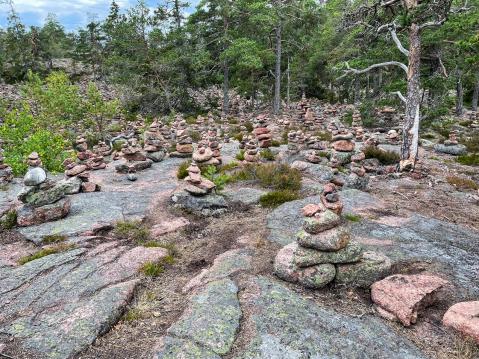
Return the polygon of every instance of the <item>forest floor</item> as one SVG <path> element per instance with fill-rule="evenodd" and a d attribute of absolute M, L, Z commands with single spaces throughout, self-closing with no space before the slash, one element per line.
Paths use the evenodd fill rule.
<path fill-rule="evenodd" d="M 170 207 L 169 198 L 178 185 L 175 175 L 179 160 L 167 159 L 141 174 L 138 183 L 127 183 L 108 172 L 96 175 L 104 178 L 104 192 L 99 198 L 87 198 L 101 204 L 107 220 L 142 217 L 149 228 L 167 228 L 157 239 L 167 247 L 174 260 L 155 278 L 140 276 L 138 270 L 144 261 L 165 258 L 165 248 L 144 248 L 134 243 L 116 238 L 104 227 L 92 236 L 73 235 L 72 225 L 85 230 L 78 214 L 64 220 L 63 227 L 70 231 L 68 242 L 76 245 L 66 250 L 19 266 L 18 259 L 39 249 L 25 239 L 52 227 L 37 228 L 39 232 L 13 231 L 0 233 L 0 353 L 15 358 L 259 358 L 307 358 L 316 355 L 343 358 L 478 358 L 479 350 L 474 345 L 442 326 L 441 319 L 447 309 L 458 301 L 475 300 L 479 293 L 477 257 L 479 253 L 479 195 L 477 190 L 462 189 L 450 184 L 452 177 L 468 176 L 479 180 L 479 169 L 456 164 L 451 158 L 423 150 L 421 154 L 423 178 L 387 175 L 371 177 L 367 192 L 345 191 L 342 197 L 347 211 L 360 216 L 361 220 L 351 224 L 352 232 L 362 244 L 391 255 L 396 273 L 432 272 L 450 281 L 443 298 L 419 317 L 417 324 L 407 328 L 379 317 L 373 308 L 369 291 L 332 286 L 313 291 L 281 281 L 273 275 L 273 261 L 285 238 L 292 241 L 300 223 L 294 219 L 302 205 L 313 202 L 314 196 L 287 203 L 271 211 L 254 204 L 231 203 L 228 213 L 217 218 L 197 218 Z M 305 183 L 318 182 L 315 178 L 306 176 Z M 117 209 L 122 200 L 126 208 Z"/>

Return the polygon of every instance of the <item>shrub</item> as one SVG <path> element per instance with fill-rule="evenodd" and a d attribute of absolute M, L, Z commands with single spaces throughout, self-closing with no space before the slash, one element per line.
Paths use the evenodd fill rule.
<path fill-rule="evenodd" d="M 479 188 L 478 184 L 474 181 L 470 179 L 456 176 L 449 176 L 446 178 L 448 183 L 454 186 L 459 189 L 463 189 L 467 190 L 468 189 L 475 190 L 479 189 Z"/>
<path fill-rule="evenodd" d="M 38 251 L 31 255 L 23 257 L 18 260 L 18 263 L 22 265 L 34 260 L 42 258 L 49 255 L 58 253 L 74 248 L 74 245 L 70 244 L 59 244 L 59 245 L 52 247 L 42 249 Z"/>
<path fill-rule="evenodd" d="M 137 308 L 133 308 L 129 310 L 128 310 L 126 314 L 123 316 L 122 320 L 128 322 L 133 322 L 139 320 L 143 318 L 143 315 L 141 311 Z"/>
<path fill-rule="evenodd" d="M 381 164 L 386 165 L 390 165 L 398 163 L 400 160 L 400 156 L 396 152 L 390 151 L 386 151 L 382 150 L 375 146 L 369 146 L 363 149 L 363 151 L 367 159 L 371 158 L 375 158 L 379 160 Z"/>
<path fill-rule="evenodd" d="M 350 126 L 352 125 L 353 119 L 353 111 L 350 110 L 345 113 L 342 118 L 342 121 Z"/>
<path fill-rule="evenodd" d="M 243 125 L 247 128 L 246 129 L 249 133 L 253 131 L 254 128 L 252 123 L 248 121 Z"/>
<path fill-rule="evenodd" d="M 283 190 L 298 191 L 301 187 L 302 178 L 301 177 L 301 173 L 297 170 L 292 168 L 287 164 L 280 164 L 272 163 L 270 164 L 248 164 L 240 171 L 235 174 L 233 178 L 235 180 L 257 180 L 263 187 L 275 190 Z"/>
<path fill-rule="evenodd" d="M 195 117 L 191 116 L 190 116 L 185 119 L 186 123 L 190 125 L 195 124 L 196 124 L 197 121 Z"/>
<path fill-rule="evenodd" d="M 275 155 L 271 150 L 272 149 L 266 148 L 268 149 L 265 149 L 260 152 L 260 156 L 266 160 L 270 161 L 274 161 L 276 156 Z"/>
<path fill-rule="evenodd" d="M 127 221 L 123 221 L 117 222 L 113 231 L 114 236 L 118 238 L 130 240 L 134 241 L 138 243 L 142 243 L 147 242 L 150 238 L 150 232 L 141 221 L 131 221 L 125 220 Z"/>
<path fill-rule="evenodd" d="M 477 133 L 472 136 L 468 138 L 463 142 L 469 152 L 474 153 L 479 153 L 479 133 L 478 135 Z"/>
<path fill-rule="evenodd" d="M 272 140 L 271 145 L 273 147 L 280 147 L 281 143 L 280 142 L 276 140 Z"/>
<path fill-rule="evenodd" d="M 465 155 L 459 156 L 456 160 L 456 161 L 464 165 L 477 166 L 479 166 L 479 154 L 467 154 L 469 155 Z"/>
<path fill-rule="evenodd" d="M 65 235 L 53 234 L 52 235 L 48 235 L 43 237 L 42 242 L 44 244 L 50 244 L 63 242 L 67 240 L 67 238 Z"/>
<path fill-rule="evenodd" d="M 0 220 L 0 229 L 4 230 L 8 230 L 14 228 L 16 224 L 17 220 L 17 215 L 16 211 L 12 210 L 6 213 Z"/>
<path fill-rule="evenodd" d="M 245 152 L 244 150 L 240 150 L 238 154 L 235 157 L 236 159 L 240 161 L 244 161 L 245 157 Z"/>
<path fill-rule="evenodd" d="M 240 142 L 242 141 L 244 136 L 243 133 L 239 132 L 241 133 L 237 133 L 233 134 L 232 138 L 233 137 L 236 140 Z"/>
<path fill-rule="evenodd" d="M 186 178 L 188 175 L 187 167 L 188 169 L 189 165 L 190 167 L 191 161 L 185 161 L 181 163 L 177 171 L 177 178 L 181 180 L 182 179 Z"/>
<path fill-rule="evenodd" d="M 224 187 L 230 180 L 230 176 L 224 173 L 219 173 L 218 169 L 215 166 L 211 165 L 206 168 L 206 169 L 207 170 L 202 173 L 205 178 L 206 178 L 213 182 L 216 186 L 216 190 L 220 191 L 224 189 Z"/>
<path fill-rule="evenodd" d="M 162 263 L 158 262 L 148 261 L 141 266 L 140 270 L 144 275 L 152 277 L 157 277 L 164 272 L 164 268 Z"/>
<path fill-rule="evenodd" d="M 262 207 L 274 208 L 284 203 L 298 199 L 299 197 L 298 193 L 293 191 L 287 190 L 276 190 L 278 191 L 273 191 L 266 194 L 260 197 L 260 203 Z"/>

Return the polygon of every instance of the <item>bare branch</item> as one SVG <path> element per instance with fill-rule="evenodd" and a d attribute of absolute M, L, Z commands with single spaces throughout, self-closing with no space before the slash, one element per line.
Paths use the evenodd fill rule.
<path fill-rule="evenodd" d="M 406 65 L 400 62 L 396 61 L 388 61 L 390 62 L 386 62 L 374 64 L 364 69 L 360 70 L 352 68 L 351 68 L 347 62 L 346 63 L 347 70 L 345 70 L 344 74 L 338 78 L 336 79 L 339 80 L 351 74 L 357 75 L 366 73 L 376 68 L 393 66 L 397 66 L 404 70 L 407 75 L 407 73 L 408 69 Z"/>
<path fill-rule="evenodd" d="M 409 51 L 403 47 L 403 46 L 397 35 L 395 26 L 394 28 L 390 28 L 389 30 L 391 34 L 392 38 L 400 52 L 404 54 L 404 55 L 408 57 L 409 55 Z"/>
<path fill-rule="evenodd" d="M 391 94 L 396 95 L 397 95 L 402 102 L 406 104 L 407 101 L 403 94 L 399 91 L 395 91 L 397 92 L 391 92 Z"/>
<path fill-rule="evenodd" d="M 443 19 L 436 21 L 432 21 L 424 23 L 418 27 L 421 29 L 421 30 L 425 28 L 431 27 L 435 27 L 440 26 L 445 23 L 446 19 L 447 18 L 443 18 Z"/>

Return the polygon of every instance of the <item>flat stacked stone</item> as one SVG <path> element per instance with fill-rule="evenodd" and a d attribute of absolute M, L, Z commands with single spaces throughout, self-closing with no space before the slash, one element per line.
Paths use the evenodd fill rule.
<path fill-rule="evenodd" d="M 13 174 L 11 167 L 4 163 L 4 154 L 3 156 L 4 151 L 2 148 L 2 143 L 0 139 L 0 184 L 4 185 L 12 181 L 14 177 Z"/>
<path fill-rule="evenodd" d="M 390 129 L 392 130 L 389 130 L 386 136 L 387 139 L 390 144 L 398 144 L 400 140 L 400 138 L 399 133 L 394 129 Z"/>
<path fill-rule="evenodd" d="M 37 152 L 33 152 L 28 157 L 27 163 L 29 167 L 23 181 L 24 186 L 18 195 L 18 199 L 23 203 L 17 210 L 17 222 L 19 226 L 29 226 L 59 219 L 64 217 L 69 213 L 71 204 L 70 199 L 65 197 L 65 187 L 61 184 L 57 184 L 47 178 L 47 174 L 42 167 L 42 162 Z"/>
<path fill-rule="evenodd" d="M 360 112 L 356 110 L 353 112 L 352 119 L 352 130 L 353 130 L 356 141 L 362 142 L 364 137 L 364 133 L 363 124 Z"/>
<path fill-rule="evenodd" d="M 303 131 L 292 131 L 288 133 L 288 152 L 291 154 L 295 154 L 299 153 L 302 149 L 302 142 L 304 145 L 305 141 L 304 136 L 302 132 Z"/>
<path fill-rule="evenodd" d="M 255 127 L 253 132 L 258 142 L 260 148 L 266 148 L 271 147 L 272 141 L 272 137 L 271 132 L 267 127 L 268 123 L 266 115 L 258 115 L 254 122 L 254 127 Z"/>
<path fill-rule="evenodd" d="M 146 157 L 150 159 L 154 162 L 161 162 L 164 158 L 166 154 L 165 145 L 166 145 L 165 140 L 162 135 L 160 131 L 160 127 L 156 119 L 149 127 L 149 128 L 144 134 L 144 150 L 146 154 Z"/>
<path fill-rule="evenodd" d="M 213 152 L 212 150 L 208 145 L 208 144 L 207 140 L 203 140 L 198 143 L 198 144 L 197 148 L 192 155 L 193 161 L 200 165 L 216 165 L 214 166 L 220 165 L 220 161 L 219 161 L 213 156 Z"/>
<path fill-rule="evenodd" d="M 213 127 L 211 128 L 210 128 L 207 134 L 208 144 L 208 145 L 212 152 L 213 156 L 214 159 L 220 164 L 222 163 L 221 150 L 221 144 L 219 143 L 218 136 L 218 131 Z"/>
<path fill-rule="evenodd" d="M 346 164 L 350 162 L 351 157 L 354 152 L 355 146 L 353 139 L 353 134 L 345 129 L 341 129 L 336 131 L 332 138 L 332 142 L 331 146 L 333 149 L 331 157 L 331 163 L 333 167 L 338 167 Z"/>
<path fill-rule="evenodd" d="M 186 184 L 185 190 L 192 195 L 197 196 L 204 196 L 212 192 L 216 188 L 215 184 L 211 181 L 201 176 L 201 171 L 197 164 L 193 161 L 191 165 L 187 168 L 188 175 L 185 179 Z"/>
<path fill-rule="evenodd" d="M 365 155 L 362 151 L 354 154 L 351 158 L 350 170 L 351 172 L 347 178 L 346 183 L 348 188 L 354 188 L 360 190 L 364 190 L 367 186 L 369 182 L 369 177 L 366 173 L 366 169 L 364 168 L 362 163 L 365 159 Z"/>
<path fill-rule="evenodd" d="M 361 244 L 351 240 L 350 230 L 343 223 L 341 216 L 343 206 L 334 184 L 328 183 L 324 188 L 320 204 L 308 204 L 301 210 L 304 217 L 303 229 L 296 234 L 296 241 L 283 247 L 278 253 L 275 259 L 274 268 L 275 274 L 280 278 L 286 281 L 300 284 L 306 287 L 315 289 L 324 287 L 335 280 L 339 284 L 351 286 L 368 286 L 389 274 L 391 263 L 386 257 L 372 252 L 364 259 Z"/>
<path fill-rule="evenodd" d="M 111 155 L 113 150 L 103 141 L 99 141 L 99 143 L 95 146 L 93 148 L 93 152 L 98 155 L 105 156 L 103 157 L 109 156 Z"/>
<path fill-rule="evenodd" d="M 258 146 L 257 141 L 253 136 L 249 136 L 247 141 L 245 145 L 245 152 L 244 157 L 245 161 L 251 163 L 258 162 L 259 160 Z"/>

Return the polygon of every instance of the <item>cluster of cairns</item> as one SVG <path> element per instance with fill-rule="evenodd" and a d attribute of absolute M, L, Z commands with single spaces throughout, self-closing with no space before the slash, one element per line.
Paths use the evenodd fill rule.
<path fill-rule="evenodd" d="M 4 163 L 4 157 L 3 155 L 4 151 L 2 148 L 2 142 L 0 142 L 0 185 L 4 185 L 12 181 L 14 177 L 12 169 L 8 165 Z"/>
<path fill-rule="evenodd" d="M 351 235 L 349 230 L 343 222 L 341 216 L 343 205 L 339 197 L 336 187 L 333 183 L 328 183 L 324 188 L 321 198 L 321 204 L 310 204 L 301 209 L 304 217 L 303 228 L 296 235 L 295 241 L 282 248 L 276 256 L 274 266 L 275 273 L 279 278 L 292 283 L 297 283 L 306 287 L 316 289 L 321 288 L 334 281 L 338 284 L 361 287 L 368 287 L 373 283 L 389 274 L 391 267 L 391 261 L 386 257 L 373 252 L 364 252 L 360 244 L 351 240 Z"/>
<path fill-rule="evenodd" d="M 161 162 L 165 158 L 166 154 L 165 141 L 160 130 L 160 126 L 156 120 L 149 126 L 148 131 L 145 131 L 144 136 L 144 150 L 146 154 L 146 157 L 154 162 Z"/>
<path fill-rule="evenodd" d="M 436 144 L 434 149 L 438 152 L 457 156 L 459 155 L 463 155 L 467 153 L 467 149 L 465 145 L 459 144 L 457 136 L 458 136 L 458 131 L 456 130 L 452 130 L 449 135 L 449 139 L 445 140 L 443 144 Z"/>
<path fill-rule="evenodd" d="M 69 198 L 65 197 L 65 186 L 48 179 L 45 171 L 42 167 L 42 162 L 37 152 L 32 152 L 27 159 L 28 169 L 23 181 L 24 186 L 18 195 L 18 199 L 23 203 L 17 210 L 17 222 L 19 226 L 30 226 L 56 220 L 65 217 L 70 211 L 71 202 Z"/>
<path fill-rule="evenodd" d="M 254 122 L 254 128 L 253 132 L 258 142 L 260 148 L 267 148 L 271 147 L 272 143 L 272 137 L 271 132 L 267 127 L 268 123 L 266 115 L 258 115 Z"/>

